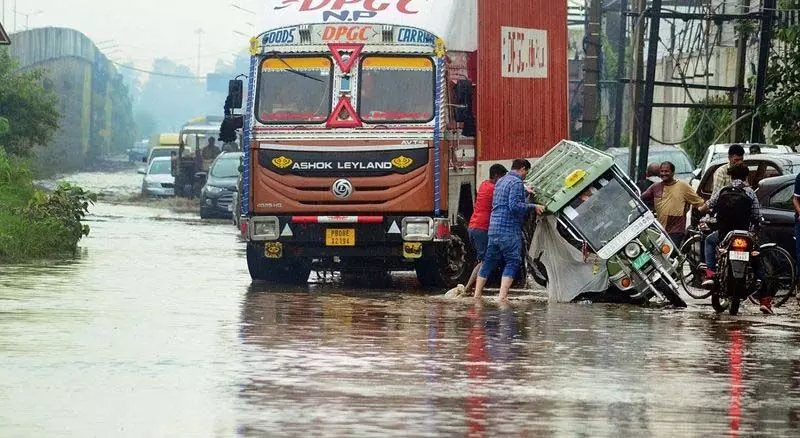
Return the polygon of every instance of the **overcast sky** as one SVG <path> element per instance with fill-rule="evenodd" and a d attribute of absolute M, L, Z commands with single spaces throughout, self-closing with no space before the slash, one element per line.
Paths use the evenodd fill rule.
<path fill-rule="evenodd" d="M 0 0 L 0 12 L 5 2 L 5 17 L 0 13 L 0 19 L 8 32 L 13 33 L 15 27 L 13 9 L 16 1 L 17 15 L 16 30 L 24 30 L 27 18 L 30 28 L 50 26 L 73 28 L 84 33 L 97 44 L 108 49 L 103 51 L 112 59 L 119 62 L 133 61 L 137 68 L 150 69 L 154 58 L 168 57 L 195 70 L 197 60 L 198 36 L 195 32 L 198 28 L 203 29 L 200 64 L 202 74 L 213 71 L 218 59 L 230 60 L 235 52 L 240 52 L 248 47 L 248 37 L 234 33 L 235 30 L 251 36 L 253 29 L 247 22 L 255 22 L 252 15 L 231 5 L 233 3 L 252 11 L 258 5 L 258 0 Z"/>

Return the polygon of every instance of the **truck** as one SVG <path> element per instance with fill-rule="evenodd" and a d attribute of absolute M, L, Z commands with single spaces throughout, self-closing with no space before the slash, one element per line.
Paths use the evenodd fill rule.
<path fill-rule="evenodd" d="M 346 272 L 414 270 L 422 286 L 451 287 L 467 281 L 475 260 L 467 229 L 478 183 L 488 177 L 488 167 L 497 162 L 509 166 L 514 157 L 534 159 L 568 136 L 567 2 L 536 0 L 262 0 L 260 32 L 250 40 L 251 61 L 246 84 L 238 78 L 230 82 L 225 117 L 238 120 L 243 132 L 243 157 L 239 224 L 247 246 L 247 265 L 253 280 L 306 283 L 312 269 Z"/>

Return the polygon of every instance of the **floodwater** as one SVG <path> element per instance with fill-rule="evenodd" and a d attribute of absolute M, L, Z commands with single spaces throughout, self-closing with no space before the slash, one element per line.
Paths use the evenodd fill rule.
<path fill-rule="evenodd" d="M 92 230 L 75 259 L 58 263 L 0 267 L 0 436 L 192 436 L 336 436 L 359 437 L 388 436 L 586 436 L 800 436 L 800 328 L 794 303 L 772 319 L 759 315 L 754 305 L 743 308 L 743 317 L 715 316 L 709 307 L 696 302 L 687 310 L 659 310 L 617 305 L 548 304 L 539 293 L 515 296 L 507 307 L 490 298 L 478 305 L 470 299 L 450 300 L 418 291 L 412 277 L 399 275 L 389 288 L 374 290 L 319 283 L 292 288 L 250 282 L 236 229 L 226 222 L 201 222 L 195 213 L 173 213 L 162 204 L 103 202 L 95 206 L 89 219 Z M 137 192 L 141 177 L 132 172 L 112 174 L 79 174 L 69 179 L 92 189 L 103 189 L 107 199 L 126 199 Z"/>

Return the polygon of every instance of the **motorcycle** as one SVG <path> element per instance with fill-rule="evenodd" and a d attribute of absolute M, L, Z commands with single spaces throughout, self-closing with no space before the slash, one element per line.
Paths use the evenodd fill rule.
<path fill-rule="evenodd" d="M 749 231 L 735 230 L 728 233 L 717 248 L 718 257 L 717 272 L 711 292 L 711 303 L 717 313 L 722 313 L 728 310 L 731 315 L 737 315 L 741 302 L 757 291 L 762 287 L 762 282 L 757 277 L 755 269 L 759 260 L 760 253 L 757 248 L 753 234 Z"/>

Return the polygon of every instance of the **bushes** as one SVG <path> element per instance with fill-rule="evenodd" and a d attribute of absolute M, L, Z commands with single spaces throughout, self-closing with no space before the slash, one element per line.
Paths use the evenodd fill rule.
<path fill-rule="evenodd" d="M 79 239 L 89 234 L 89 227 L 82 222 L 90 204 L 96 201 L 96 195 L 85 191 L 78 187 L 63 183 L 51 194 L 33 188 L 31 174 L 21 162 L 16 162 L 8 157 L 0 147 L 0 262 L 17 262 L 35 259 L 51 258 L 74 253 Z"/>

